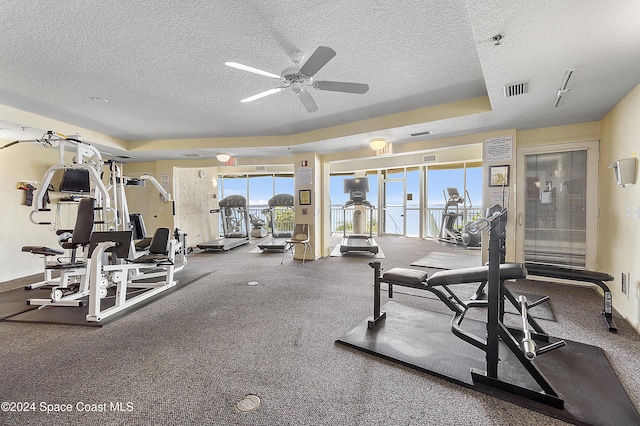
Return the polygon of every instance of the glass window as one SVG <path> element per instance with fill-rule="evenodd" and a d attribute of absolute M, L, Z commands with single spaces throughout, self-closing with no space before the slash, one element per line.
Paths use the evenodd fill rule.
<path fill-rule="evenodd" d="M 294 180 L 293 175 L 275 175 L 275 194 L 290 194 L 294 195 Z"/>
<path fill-rule="evenodd" d="M 249 184 L 249 196 L 248 205 L 253 208 L 260 207 L 264 207 L 268 206 L 268 201 L 273 195 L 273 175 L 268 175 L 266 176 L 249 176 L 248 180 Z"/>
<path fill-rule="evenodd" d="M 231 195 L 241 195 L 247 197 L 247 176 L 222 176 L 220 180 L 221 180 L 221 195 L 220 197 L 221 199 Z"/>
<path fill-rule="evenodd" d="M 344 175 L 334 175 L 330 176 L 330 203 L 333 208 L 341 208 L 349 199 L 349 194 L 344 194 L 344 179 L 349 179 L 354 178 L 353 174 Z"/>

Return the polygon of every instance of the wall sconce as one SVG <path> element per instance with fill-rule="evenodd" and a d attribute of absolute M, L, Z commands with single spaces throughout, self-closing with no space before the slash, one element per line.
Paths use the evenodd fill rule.
<path fill-rule="evenodd" d="M 223 163 L 226 163 L 232 157 L 228 154 L 224 153 L 217 153 L 216 156 L 217 160 Z"/>
<path fill-rule="evenodd" d="M 382 149 L 386 146 L 387 142 L 385 138 L 373 138 L 375 139 L 371 139 L 369 143 L 372 150 L 378 151 Z"/>

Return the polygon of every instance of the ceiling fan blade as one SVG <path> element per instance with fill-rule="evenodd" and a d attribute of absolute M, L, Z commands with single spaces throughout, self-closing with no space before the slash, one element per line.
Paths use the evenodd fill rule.
<path fill-rule="evenodd" d="M 269 77 L 277 79 L 280 79 L 280 76 L 272 73 L 255 68 L 234 62 L 225 62 L 225 65 L 238 69 Z"/>
<path fill-rule="evenodd" d="M 299 70 L 300 74 L 308 77 L 312 77 L 314 75 L 333 58 L 337 54 L 334 50 L 328 47 L 324 46 L 319 46 Z"/>
<path fill-rule="evenodd" d="M 268 90 L 252 96 L 241 100 L 242 103 L 252 102 L 253 101 L 279 92 L 285 89 L 284 87 L 278 87 L 276 88 L 270 89 Z"/>
<path fill-rule="evenodd" d="M 299 97 L 301 102 L 305 108 L 309 113 L 317 111 L 319 109 L 316 103 L 311 94 L 307 91 L 304 91 L 300 92 Z"/>
<path fill-rule="evenodd" d="M 341 92 L 358 94 L 362 94 L 366 93 L 369 89 L 368 84 L 358 83 L 341 82 L 327 81 L 316 81 L 313 85 L 316 89 L 320 90 Z"/>

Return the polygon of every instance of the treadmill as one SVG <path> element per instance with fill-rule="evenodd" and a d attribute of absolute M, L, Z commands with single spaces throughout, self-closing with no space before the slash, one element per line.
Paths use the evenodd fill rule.
<path fill-rule="evenodd" d="M 345 203 L 343 207 L 343 222 L 345 226 L 343 226 L 343 236 L 340 246 L 340 252 L 344 254 L 351 252 L 368 252 L 374 254 L 379 253 L 379 247 L 373 237 L 373 212 L 375 208 L 370 202 L 366 200 L 366 194 L 369 190 L 368 178 L 344 179 L 344 191 L 350 195 L 350 200 Z M 360 233 L 346 234 L 346 214 L 346 210 L 352 207 L 355 209 L 353 222 L 355 231 L 357 222 L 362 220 L 366 220 L 366 216 L 362 213 L 362 209 L 357 209 L 356 206 L 362 206 L 370 211 L 369 230 L 369 234 Z"/>
<path fill-rule="evenodd" d="M 271 232 L 271 237 L 262 241 L 257 245 L 263 253 L 270 251 L 276 252 L 280 252 L 284 251 L 286 240 L 292 237 L 294 211 L 293 213 L 294 200 L 294 196 L 290 194 L 276 194 L 268 201 L 269 207 L 269 220 Z M 278 220 L 279 216 L 291 214 L 291 220 Z M 281 223 L 285 223 L 284 229 L 278 229 Z"/>
<path fill-rule="evenodd" d="M 249 226 L 249 216 L 245 197 L 238 195 L 232 195 L 220 200 L 218 209 L 210 210 L 210 213 L 220 213 L 223 227 L 223 237 L 204 243 L 197 244 L 198 248 L 205 251 L 226 251 L 249 243 L 249 236 L 248 232 Z"/>

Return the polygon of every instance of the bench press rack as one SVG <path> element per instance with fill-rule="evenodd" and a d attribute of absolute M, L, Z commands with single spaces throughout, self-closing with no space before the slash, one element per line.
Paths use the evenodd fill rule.
<path fill-rule="evenodd" d="M 617 327 L 613 318 L 612 295 L 610 289 L 604 282 L 614 281 L 614 277 L 607 273 L 588 270 L 574 269 L 547 264 L 531 263 L 526 262 L 525 265 L 529 275 L 558 279 L 591 283 L 596 285 L 602 289 L 603 293 L 603 308 L 601 312 L 609 330 L 612 333 L 617 334 Z M 487 281 L 483 281 L 472 298 L 479 299 L 484 295 L 484 289 Z"/>
<path fill-rule="evenodd" d="M 386 313 L 380 309 L 380 283 L 388 283 L 389 297 L 393 297 L 392 289 L 394 285 L 423 289 L 436 295 L 454 314 L 451 323 L 451 331 L 455 336 L 485 352 L 486 371 L 471 368 L 470 374 L 474 383 L 492 387 L 561 409 L 564 407 L 564 399 L 535 364 L 534 360 L 537 356 L 566 345 L 563 339 L 549 344 L 549 337 L 528 313 L 528 309 L 549 299 L 544 298 L 529 305 L 522 295 L 518 300 L 504 285 L 504 281 L 510 279 L 526 278 L 527 268 L 521 264 L 500 264 L 500 248 L 505 239 L 506 210 L 493 215 L 487 223 L 490 228 L 489 249 L 489 264 L 485 266 L 444 271 L 440 271 L 427 278 L 427 273 L 421 270 L 401 268 L 393 268 L 380 276 L 380 262 L 376 261 L 368 263 L 374 270 L 374 313 L 367 323 L 368 329 L 373 329 L 386 319 Z M 499 347 L 501 340 L 514 355 L 518 361 L 535 381 L 542 391 L 532 389 L 502 380 L 499 375 Z M 461 326 L 468 308 L 483 307 L 487 308 L 486 334 L 483 339 L 466 331 Z M 451 285 L 478 282 L 488 282 L 488 300 L 464 302 L 448 287 Z M 505 297 L 521 312 L 522 322 L 522 329 L 507 327 L 503 321 Z M 546 346 L 537 349 L 535 341 L 546 342 Z M 516 336 L 522 339 L 521 344 L 516 340 Z"/>

